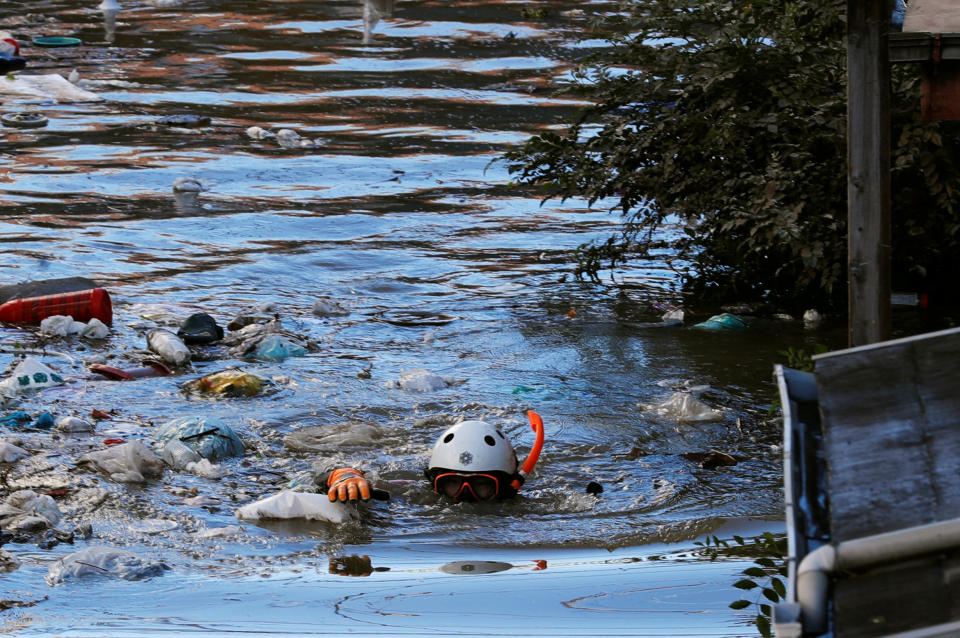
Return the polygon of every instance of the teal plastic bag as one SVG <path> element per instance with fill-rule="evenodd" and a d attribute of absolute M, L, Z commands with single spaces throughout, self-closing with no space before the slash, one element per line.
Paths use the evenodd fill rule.
<path fill-rule="evenodd" d="M 279 335 L 267 335 L 257 346 L 255 350 L 252 354 L 253 358 L 265 361 L 281 361 L 291 356 L 299 356 L 307 354 L 307 350 L 301 346 Z"/>
<path fill-rule="evenodd" d="M 153 438 L 161 443 L 165 444 L 172 440 L 178 440 L 186 446 L 210 461 L 215 462 L 223 459 L 242 455 L 245 449 L 243 443 L 232 429 L 214 417 L 182 417 L 173 420 L 163 425 L 154 433 Z"/>
<path fill-rule="evenodd" d="M 734 315 L 727 313 L 714 316 L 703 322 L 694 325 L 693 327 L 714 330 L 718 330 L 741 331 L 747 328 L 746 324 L 739 318 Z"/>

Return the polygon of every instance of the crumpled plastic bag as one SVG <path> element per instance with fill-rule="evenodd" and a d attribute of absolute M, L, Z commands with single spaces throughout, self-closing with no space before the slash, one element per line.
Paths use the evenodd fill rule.
<path fill-rule="evenodd" d="M 64 337 L 78 333 L 82 338 L 95 339 L 105 339 L 110 333 L 110 329 L 99 318 L 91 318 L 87 324 L 74 320 L 72 316 L 54 315 L 43 319 L 40 324 L 40 332 L 47 336 L 55 336 Z"/>
<path fill-rule="evenodd" d="M 671 308 L 665 312 L 661 317 L 663 322 L 682 322 L 684 318 L 685 314 L 683 308 Z"/>
<path fill-rule="evenodd" d="M 11 398 L 26 393 L 36 391 L 63 384 L 64 380 L 58 373 L 35 358 L 27 357 L 15 367 L 10 377 L 0 383 L 0 395 Z"/>
<path fill-rule="evenodd" d="M 13 463 L 17 461 L 30 456 L 30 453 L 19 447 L 5 441 L 0 441 L 0 462 L 5 463 Z"/>
<path fill-rule="evenodd" d="M 87 326 L 83 322 L 75 321 L 72 316 L 54 315 L 42 319 L 40 323 L 40 331 L 43 335 L 65 337 L 72 334 L 78 334 Z"/>
<path fill-rule="evenodd" d="M 398 388 L 413 392 L 419 392 L 423 393 L 438 390 L 457 383 L 459 380 L 453 377 L 436 375 L 428 370 L 422 368 L 418 368 L 401 372 L 398 380 L 394 381 L 387 381 L 386 387 Z"/>
<path fill-rule="evenodd" d="M 46 581 L 51 586 L 62 584 L 68 579 L 95 576 L 110 576 L 126 580 L 139 580 L 161 575 L 170 568 L 165 563 L 148 561 L 131 552 L 112 548 L 93 546 L 73 553 L 55 562 L 49 569 Z"/>
<path fill-rule="evenodd" d="M 681 392 L 675 392 L 665 401 L 653 407 L 656 412 L 673 418 L 680 422 L 707 422 L 723 420 L 725 416 L 722 411 L 715 410 L 689 393 Z"/>
<path fill-rule="evenodd" d="M 62 432 L 90 432 L 94 430 L 94 425 L 76 416 L 64 416 L 58 419 L 57 419 L 54 425 L 55 429 Z"/>
<path fill-rule="evenodd" d="M 335 523 L 339 523 L 358 517 L 357 509 L 340 502 L 331 502 L 326 494 L 321 494 L 284 490 L 282 492 L 239 508 L 234 512 L 237 518 L 250 521 L 288 519 L 322 520 Z"/>
<path fill-rule="evenodd" d="M 36 418 L 25 412 L 19 410 L 0 417 L 0 426 L 11 428 L 30 427 L 37 429 L 44 429 L 48 430 L 53 427 L 54 423 L 53 417 L 47 412 L 41 412 Z"/>
<path fill-rule="evenodd" d="M 278 362 L 292 356 L 300 356 L 307 354 L 308 350 L 304 347 L 278 334 L 272 334 L 266 336 L 260 341 L 249 355 L 252 358 L 264 361 Z"/>
<path fill-rule="evenodd" d="M 712 330 L 742 331 L 747 329 L 747 325 L 737 316 L 727 313 L 713 316 L 703 322 L 696 324 L 692 327 L 697 328 Z"/>
<path fill-rule="evenodd" d="M 168 441 L 162 450 L 161 457 L 173 469 L 186 471 L 205 478 L 216 479 L 222 478 L 224 473 L 221 466 L 213 464 L 208 460 L 179 440 L 175 438 Z"/>
<path fill-rule="evenodd" d="M 349 315 L 350 311 L 344 308 L 336 302 L 326 298 L 321 297 L 315 301 L 312 308 L 312 312 L 315 316 L 324 317 L 340 317 Z"/>
<path fill-rule="evenodd" d="M 33 421 L 33 417 L 29 414 L 20 410 L 18 410 L 0 417 L 0 426 L 11 428 L 16 428 L 28 426 Z"/>
<path fill-rule="evenodd" d="M 88 339 L 105 339 L 110 333 L 110 328 L 98 318 L 94 317 L 89 321 L 80 333 L 80 337 Z"/>
<path fill-rule="evenodd" d="M 236 525 L 228 525 L 228 526 L 209 528 L 203 529 L 197 532 L 196 537 L 203 539 L 220 538 L 234 536 L 242 534 L 244 530 L 242 526 Z"/>
<path fill-rule="evenodd" d="M 62 516 L 52 496 L 38 494 L 32 490 L 19 490 L 12 493 L 0 507 L 0 528 L 13 531 L 40 529 L 56 526 L 60 521 Z"/>
<path fill-rule="evenodd" d="M 373 441 L 385 437 L 389 429 L 377 425 L 357 422 L 350 422 L 341 424 L 326 426 L 309 426 L 301 428 L 285 436 L 283 442 L 285 447 L 293 452 L 306 453 L 312 453 L 336 451 L 346 446 L 353 446 L 369 444 Z"/>
<path fill-rule="evenodd" d="M 195 463 L 202 458 L 197 452 L 175 438 L 167 442 L 163 448 L 161 454 L 162 460 L 173 469 L 178 470 L 184 470 L 189 463 Z"/>
<path fill-rule="evenodd" d="M 161 459 L 139 440 L 112 446 L 103 450 L 87 453 L 78 459 L 78 464 L 91 464 L 117 482 L 144 482 L 150 478 L 161 478 L 163 471 L 164 465 Z"/>
<path fill-rule="evenodd" d="M 188 472 L 206 478 L 216 480 L 223 477 L 224 471 L 221 465 L 211 463 L 208 459 L 202 457 L 199 461 L 187 463 L 184 469 Z"/>
<path fill-rule="evenodd" d="M 318 347 L 314 341 L 295 334 L 284 329 L 280 320 L 276 318 L 265 323 L 253 323 L 231 332 L 224 337 L 223 342 L 230 347 L 229 352 L 231 356 L 238 358 L 253 356 L 260 343 L 272 335 L 281 336 L 291 344 L 301 347 L 308 352 L 316 351 Z"/>
<path fill-rule="evenodd" d="M 183 391 L 205 394 L 222 394 L 228 396 L 254 396 L 262 392 L 267 382 L 262 378 L 252 373 L 234 369 L 229 369 L 208 374 L 200 378 L 184 383 L 182 387 Z"/>
<path fill-rule="evenodd" d="M 157 441 L 164 444 L 174 440 L 179 441 L 205 459 L 215 461 L 242 455 L 245 450 L 244 444 L 231 428 L 214 417 L 180 417 L 163 425 L 154 433 L 153 438 Z"/>

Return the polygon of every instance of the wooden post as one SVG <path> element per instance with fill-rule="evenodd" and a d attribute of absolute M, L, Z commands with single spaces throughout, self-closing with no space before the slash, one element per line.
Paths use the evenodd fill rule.
<path fill-rule="evenodd" d="M 890 131 L 890 79 L 887 43 L 892 5 L 891 0 L 847 0 L 848 71 L 847 139 L 848 149 L 848 322 L 850 347 L 888 340 L 890 333 Z"/>

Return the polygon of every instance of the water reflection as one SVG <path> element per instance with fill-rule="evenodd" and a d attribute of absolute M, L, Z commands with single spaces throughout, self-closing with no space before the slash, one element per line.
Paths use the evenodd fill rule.
<path fill-rule="evenodd" d="M 108 44 L 114 44 L 116 33 L 116 21 L 119 10 L 115 8 L 105 8 L 101 5 L 104 21 L 104 41 Z"/>
<path fill-rule="evenodd" d="M 373 40 L 373 29 L 382 18 L 389 18 L 392 14 L 394 8 L 395 0 L 363 0 L 363 44 L 370 44 Z"/>

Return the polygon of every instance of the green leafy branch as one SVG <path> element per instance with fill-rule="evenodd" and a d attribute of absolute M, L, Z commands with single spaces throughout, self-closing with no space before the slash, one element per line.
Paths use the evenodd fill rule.
<path fill-rule="evenodd" d="M 765 532 L 760 536 L 753 538 L 752 542 L 734 534 L 732 538 L 735 545 L 715 536 L 707 537 L 705 541 L 694 544 L 705 548 L 706 555 L 712 560 L 716 560 L 721 554 L 729 556 L 754 556 L 754 565 L 742 571 L 745 577 L 735 582 L 732 586 L 745 592 L 756 590 L 756 597 L 752 600 L 741 598 L 731 603 L 729 607 L 736 610 L 746 609 L 752 605 L 757 609 L 755 623 L 759 633 L 766 638 L 772 638 L 771 619 L 772 605 L 786 599 L 786 587 L 784 580 L 787 575 L 786 552 L 786 539 L 784 535 L 775 535 L 769 532 Z"/>
<path fill-rule="evenodd" d="M 823 344 L 816 344 L 812 353 L 807 353 L 803 348 L 797 349 L 789 347 L 785 350 L 778 351 L 778 353 L 786 358 L 788 367 L 807 372 L 814 372 L 815 367 L 812 357 L 829 351 L 829 348 Z"/>

